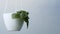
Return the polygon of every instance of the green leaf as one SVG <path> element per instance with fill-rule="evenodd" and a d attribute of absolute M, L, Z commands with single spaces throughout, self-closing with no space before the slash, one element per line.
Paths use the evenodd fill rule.
<path fill-rule="evenodd" d="M 11 15 L 13 16 L 12 17 L 13 19 L 20 18 L 20 14 L 15 13 Z"/>
<path fill-rule="evenodd" d="M 24 18 L 25 23 L 26 21 L 27 27 L 28 29 L 29 23 L 28 19 L 29 19 L 27 16 L 26 18 Z"/>

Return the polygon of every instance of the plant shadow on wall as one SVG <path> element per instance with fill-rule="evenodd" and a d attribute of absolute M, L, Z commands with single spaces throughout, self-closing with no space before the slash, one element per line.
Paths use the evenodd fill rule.
<path fill-rule="evenodd" d="M 8 30 L 13 31 L 20 31 L 22 27 L 24 22 L 26 23 L 27 27 L 28 30 L 29 22 L 29 15 L 28 17 L 29 14 L 30 13 L 24 10 L 20 10 L 20 11 L 15 12 L 17 13 L 12 13 L 9 15 L 10 14 L 5 14 L 3 15 L 5 23 L 6 26 Z M 7 21 L 5 17 L 7 17 L 8 20 Z M 9 16 L 10 16 L 10 17 L 9 18 Z M 6 23 L 7 23 L 7 24 L 6 25 Z M 11 25 L 10 26 L 10 24 L 11 24 Z"/>

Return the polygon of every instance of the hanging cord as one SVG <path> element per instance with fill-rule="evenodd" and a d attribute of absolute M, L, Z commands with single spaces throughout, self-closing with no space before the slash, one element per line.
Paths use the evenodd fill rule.
<path fill-rule="evenodd" d="M 7 8 L 8 2 L 8 0 L 6 0 L 4 11 L 5 14 Z"/>

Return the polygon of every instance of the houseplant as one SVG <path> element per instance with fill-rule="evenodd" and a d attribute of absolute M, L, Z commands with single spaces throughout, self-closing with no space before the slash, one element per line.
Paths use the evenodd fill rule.
<path fill-rule="evenodd" d="M 13 31 L 17 31 L 21 30 L 22 27 L 24 22 L 28 25 L 27 26 L 28 29 L 29 22 L 28 18 L 29 19 L 28 15 L 29 13 L 27 11 L 21 10 L 13 13 L 7 13 L 3 14 L 4 22 L 7 29 Z"/>

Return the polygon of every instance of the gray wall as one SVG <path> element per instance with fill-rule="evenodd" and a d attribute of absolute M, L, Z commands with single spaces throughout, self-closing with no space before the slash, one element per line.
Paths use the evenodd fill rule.
<path fill-rule="evenodd" d="M 0 34 L 60 34 L 60 0 L 8 0 L 8 3 L 7 0 L 0 0 Z M 8 13 L 13 12 L 14 12 L 18 10 L 20 10 L 23 9 L 29 11 L 30 15 L 29 13 L 30 20 L 28 21 L 30 21 L 28 30 L 26 27 L 26 24 L 24 24 L 21 30 L 22 31 L 15 31 L 17 32 L 13 31 L 7 31 L 4 24 L 3 19 L 3 15 L 2 17 L 3 13 L 5 13 L 10 12 Z"/>

